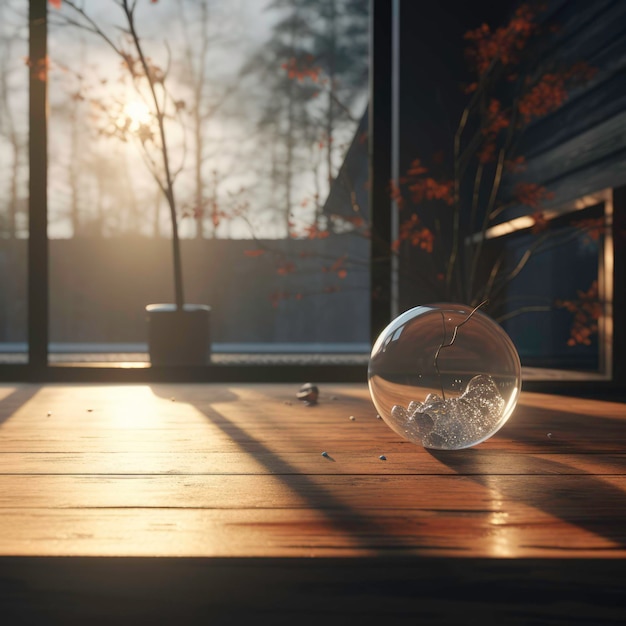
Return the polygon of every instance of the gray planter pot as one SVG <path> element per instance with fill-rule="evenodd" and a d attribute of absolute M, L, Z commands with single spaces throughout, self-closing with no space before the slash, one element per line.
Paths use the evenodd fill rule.
<path fill-rule="evenodd" d="M 210 306 L 195 304 L 186 304 L 182 310 L 178 310 L 174 304 L 151 304 L 146 306 L 148 329 L 148 343 L 151 366 L 189 366 L 206 365 L 210 363 L 211 351 L 210 324 Z"/>

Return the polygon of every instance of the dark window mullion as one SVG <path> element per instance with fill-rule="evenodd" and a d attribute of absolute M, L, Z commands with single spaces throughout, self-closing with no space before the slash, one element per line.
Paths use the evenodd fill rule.
<path fill-rule="evenodd" d="M 391 197 L 389 191 L 389 183 L 392 177 L 392 47 L 393 2 L 389 0 L 371 0 L 370 11 L 371 28 L 370 48 L 369 143 L 369 174 L 370 188 L 369 197 L 371 228 L 371 338 L 373 342 L 391 319 Z"/>
<path fill-rule="evenodd" d="M 612 369 L 614 386 L 618 389 L 626 390 L 626 358 L 624 348 L 626 344 L 626 292 L 624 288 L 626 281 L 626 186 L 621 186 L 614 189 L 613 196 L 612 236 L 613 240 L 613 308 L 612 312 L 613 340 L 612 351 L 613 365 Z"/>
<path fill-rule="evenodd" d="M 30 66 L 29 89 L 29 230 L 28 253 L 28 327 L 29 367 L 34 370 L 47 367 L 48 351 L 48 249 L 47 226 L 47 0 L 29 0 L 29 54 Z"/>

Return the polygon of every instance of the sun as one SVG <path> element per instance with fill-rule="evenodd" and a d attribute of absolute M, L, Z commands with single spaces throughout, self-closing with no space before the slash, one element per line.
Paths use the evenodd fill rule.
<path fill-rule="evenodd" d="M 151 112 L 148 106 L 141 100 L 131 100 L 124 105 L 122 116 L 125 124 L 129 121 L 129 130 L 136 131 L 150 122 L 151 118 Z"/>

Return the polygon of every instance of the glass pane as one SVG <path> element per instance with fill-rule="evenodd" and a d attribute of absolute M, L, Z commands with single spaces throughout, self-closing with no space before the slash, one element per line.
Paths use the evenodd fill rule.
<path fill-rule="evenodd" d="M 24 363 L 28 361 L 27 338 L 27 259 L 28 225 L 27 211 L 28 197 L 28 66 L 25 60 L 28 56 L 27 7 L 24 2 L 8 0 L 0 4 L 0 363 Z"/>
<path fill-rule="evenodd" d="M 551 238 L 537 248 L 520 274 L 507 285 L 502 316 L 502 324 L 518 347 L 522 364 L 530 368 L 544 368 L 592 373 L 605 373 L 603 347 L 604 296 L 601 285 L 612 281 L 612 277 L 602 275 L 606 270 L 603 265 L 606 229 L 605 224 L 604 203 L 551 220 Z M 495 245 L 504 250 L 511 266 L 516 267 L 536 241 L 537 235 L 526 230 L 501 238 Z"/>
<path fill-rule="evenodd" d="M 432 5 L 432 20 L 419 20 L 420 3 L 400 2 L 399 123 L 397 161 L 391 192 L 396 204 L 394 243 L 397 254 L 398 311 L 429 303 L 452 302 L 479 307 L 507 329 L 520 353 L 525 377 L 569 380 L 610 378 L 611 303 L 608 285 L 612 284 L 611 242 L 604 241 L 610 216 L 605 214 L 607 189 L 620 182 L 617 165 L 600 178 L 598 164 L 602 158 L 612 165 L 615 153 L 604 148 L 613 132 L 592 119 L 581 94 L 591 99 L 603 67 L 592 68 L 576 56 L 552 21 L 557 17 L 542 7 L 526 5 L 513 12 L 507 3 L 455 3 L 454 20 L 448 20 L 443 4 Z M 582 30 L 578 44 L 593 47 L 595 60 L 607 52 L 591 30 Z M 545 98 L 546 84 L 558 84 L 559 97 Z M 432 28 L 432 23 L 446 23 L 444 33 Z M 567 17 L 567 28 L 575 28 L 573 13 Z M 571 129 L 570 119 L 581 125 Z"/>
<path fill-rule="evenodd" d="M 212 363 L 309 359 L 365 362 L 369 349 L 369 273 L 366 190 L 367 164 L 366 106 L 368 78 L 368 0 L 185 0 L 154 3 L 105 1 L 97 3 L 63 2 L 60 10 L 50 9 L 50 121 L 51 363 L 114 361 L 146 365 L 148 333 L 145 306 L 156 303 L 175 304 L 182 294 L 176 289 L 171 211 L 175 211 L 181 251 L 183 303 L 209 305 Z M 131 32 L 124 6 L 134 11 L 135 32 Z"/>

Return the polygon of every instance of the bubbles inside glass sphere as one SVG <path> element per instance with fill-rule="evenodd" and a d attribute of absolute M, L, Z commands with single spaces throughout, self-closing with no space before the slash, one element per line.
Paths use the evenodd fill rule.
<path fill-rule="evenodd" d="M 413 308 L 398 317 L 388 325 L 375 342 L 369 362 L 368 379 L 371 397 L 378 412 L 389 426 L 402 437 L 428 448 L 450 450 L 470 447 L 486 440 L 504 425 L 515 408 L 521 385 L 521 368 L 518 354 L 510 338 L 498 324 L 481 311 L 461 304 L 436 304 Z"/>

